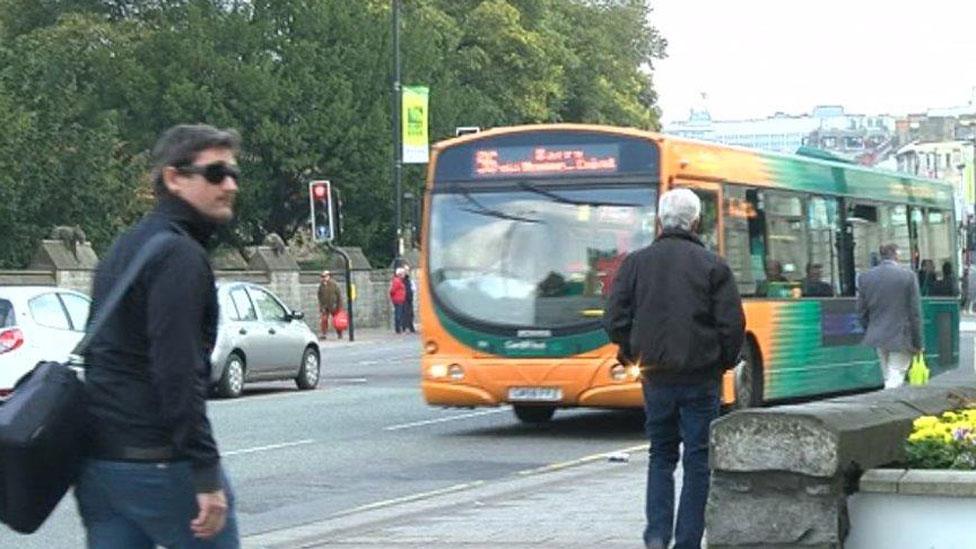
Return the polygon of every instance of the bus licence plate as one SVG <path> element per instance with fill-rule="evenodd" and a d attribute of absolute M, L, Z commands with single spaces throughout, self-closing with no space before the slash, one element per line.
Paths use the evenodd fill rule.
<path fill-rule="evenodd" d="M 537 402 L 554 402 L 562 400 L 562 392 L 561 388 L 545 387 L 513 387 L 508 389 L 508 400 L 515 402 L 524 402 L 528 401 Z"/>

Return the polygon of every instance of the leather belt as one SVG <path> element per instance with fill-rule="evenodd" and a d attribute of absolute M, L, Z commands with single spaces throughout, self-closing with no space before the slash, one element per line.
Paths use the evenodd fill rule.
<path fill-rule="evenodd" d="M 122 446 L 113 448 L 97 448 L 93 453 L 95 458 L 109 460 L 136 461 L 156 462 L 154 461 L 173 461 L 175 457 L 175 453 L 172 447 L 165 446 L 159 447 L 144 447 Z"/>

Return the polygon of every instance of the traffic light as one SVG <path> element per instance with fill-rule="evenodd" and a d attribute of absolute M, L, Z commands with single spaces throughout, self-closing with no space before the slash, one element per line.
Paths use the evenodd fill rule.
<path fill-rule="evenodd" d="M 309 181 L 310 219 L 313 239 L 318 242 L 332 242 L 334 235 L 334 228 L 332 210 L 332 200 L 331 184 L 329 180 Z"/>

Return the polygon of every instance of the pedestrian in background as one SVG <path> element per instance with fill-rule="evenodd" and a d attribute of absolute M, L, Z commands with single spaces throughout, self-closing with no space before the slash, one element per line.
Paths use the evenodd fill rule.
<path fill-rule="evenodd" d="M 206 409 L 210 372 L 209 357 L 217 335 L 218 307 L 214 276 L 205 246 L 217 227 L 232 220 L 239 175 L 235 157 L 240 142 L 236 132 L 203 125 L 173 127 L 162 135 L 152 152 L 154 187 L 157 202 L 153 211 L 116 240 L 96 270 L 91 317 L 95 317 L 111 288 L 140 249 L 156 234 L 172 231 L 175 236 L 150 261 L 102 331 L 95 335 L 85 356 L 85 388 L 91 446 L 74 491 L 90 548 L 212 547 L 225 548 L 240 547 L 231 488 L 223 470 Z"/>
<path fill-rule="evenodd" d="M 318 289 L 318 299 L 320 314 L 320 330 L 322 339 L 326 339 L 330 319 L 333 319 L 333 323 L 338 339 L 342 339 L 344 332 L 337 327 L 333 318 L 335 314 L 342 310 L 342 298 L 340 289 L 337 283 L 332 279 L 330 271 L 326 270 L 321 273 Z"/>
<path fill-rule="evenodd" d="M 390 298 L 394 308 L 394 329 L 397 334 L 402 333 L 404 329 L 406 294 L 406 286 L 404 281 L 405 269 L 402 267 L 397 267 L 390 285 L 389 292 Z"/>
<path fill-rule="evenodd" d="M 412 333 L 416 333 L 414 322 L 414 298 L 416 291 L 414 280 L 410 277 L 410 268 L 409 264 L 403 263 L 404 275 L 403 280 L 405 288 L 405 298 L 403 318 L 403 330 Z"/>
<path fill-rule="evenodd" d="M 865 333 L 862 344 L 876 348 L 886 389 L 901 386 L 914 355 L 922 351 L 922 335 L 920 294 L 918 278 L 909 269 L 898 265 L 898 246 L 892 243 L 882 245 L 879 250 L 881 261 L 877 266 L 859 276 L 858 310 Z"/>
<path fill-rule="evenodd" d="M 690 189 L 677 189 L 666 192 L 660 199 L 658 214 L 659 235 L 651 245 L 629 255 L 619 269 L 610 295 L 606 327 L 611 341 L 619 346 L 618 359 L 625 364 L 637 363 L 641 367 L 647 435 L 650 442 L 646 498 L 645 546 L 656 549 L 668 548 L 673 537 L 676 549 L 700 549 L 704 530 L 704 516 L 710 480 L 708 453 L 710 423 L 719 415 L 721 376 L 736 365 L 744 339 L 745 316 L 732 272 L 724 260 L 706 248 L 695 233 L 700 223 L 701 201 Z M 679 456 L 679 444 L 684 472 L 676 523 L 674 519 L 674 473 Z"/>

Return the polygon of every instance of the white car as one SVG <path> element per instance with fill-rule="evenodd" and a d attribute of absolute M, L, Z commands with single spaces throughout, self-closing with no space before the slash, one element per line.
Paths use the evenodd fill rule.
<path fill-rule="evenodd" d="M 294 380 L 299 389 L 307 390 L 315 388 L 319 383 L 321 361 L 317 335 L 303 322 L 304 315 L 285 306 L 282 301 L 267 289 L 253 283 L 220 281 L 217 285 L 220 312 L 217 341 L 211 355 L 212 365 L 211 382 L 218 395 L 228 398 L 240 396 L 245 382 L 276 380 Z"/>
<path fill-rule="evenodd" d="M 90 298 L 83 293 L 63 288 L 44 286 L 0 286 L 0 396 L 9 393 L 16 381 L 41 361 L 66 361 L 70 353 L 83 336 L 90 308 Z"/>

